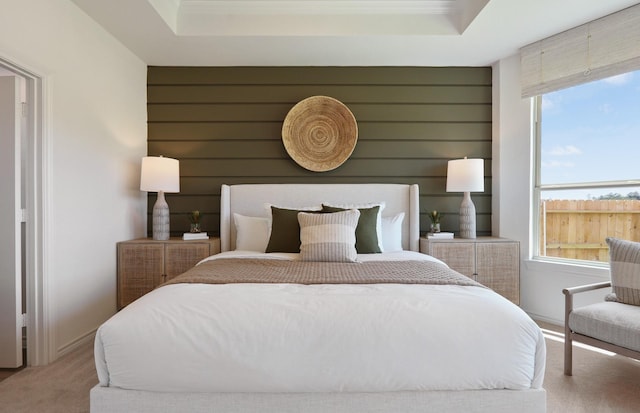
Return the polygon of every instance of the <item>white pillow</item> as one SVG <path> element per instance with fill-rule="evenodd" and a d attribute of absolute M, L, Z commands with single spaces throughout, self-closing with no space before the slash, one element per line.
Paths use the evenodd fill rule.
<path fill-rule="evenodd" d="M 378 245 L 381 253 L 385 251 L 382 239 L 383 236 L 382 231 L 382 213 L 386 205 L 387 204 L 383 201 L 379 202 L 357 204 L 343 204 L 323 203 L 323 204 L 331 207 L 347 209 L 368 208 L 379 206 L 376 225 L 376 232 L 378 240 Z"/>
<path fill-rule="evenodd" d="M 382 217 L 382 239 L 385 252 L 391 252 L 402 251 L 402 225 L 405 213 L 401 212 L 391 217 Z"/>
<path fill-rule="evenodd" d="M 270 232 L 269 225 L 269 221 L 267 218 L 246 216 L 234 213 L 234 222 L 236 230 L 236 250 L 243 250 L 250 251 L 265 252 L 269 239 Z"/>
<path fill-rule="evenodd" d="M 272 206 L 277 208 L 284 209 L 304 211 L 322 211 L 322 205 L 317 205 L 297 207 L 293 206 L 279 205 L 268 203 L 263 204 L 265 211 L 266 215 L 269 220 L 271 220 L 272 212 L 271 208 Z"/>
<path fill-rule="evenodd" d="M 299 212 L 298 217 L 300 228 L 300 260 L 305 261 L 353 262 L 357 259 L 355 230 L 359 220 L 360 213 L 356 208 L 345 211 L 319 214 Z"/>

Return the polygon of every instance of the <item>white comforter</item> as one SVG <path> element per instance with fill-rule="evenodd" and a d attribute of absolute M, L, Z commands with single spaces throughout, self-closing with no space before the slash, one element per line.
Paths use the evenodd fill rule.
<path fill-rule="evenodd" d="M 420 390 L 518 389 L 541 388 L 544 373 L 545 345 L 541 330 L 521 309 L 489 289 L 477 287 L 387 284 L 355 285 L 231 284 L 220 285 L 177 284 L 165 286 L 151 292 L 120 311 L 98 329 L 95 344 L 96 367 L 101 385 L 132 389 L 171 392 L 361 392 Z M 430 259 L 426 255 L 410 252 L 362 255 L 359 259 Z M 275 259 L 293 259 L 295 255 L 271 255 Z M 231 255 L 225 252 L 212 259 Z"/>

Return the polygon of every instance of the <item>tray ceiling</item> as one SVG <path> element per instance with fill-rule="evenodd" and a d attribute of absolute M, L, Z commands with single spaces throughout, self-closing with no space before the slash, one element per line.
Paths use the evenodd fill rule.
<path fill-rule="evenodd" d="M 392 1 L 370 0 L 184 0 L 169 1 L 164 0 L 147 0 L 172 31 L 179 36 L 207 36 L 224 35 L 252 36 L 363 35 L 460 35 L 490 0 L 396 0 Z"/>
<path fill-rule="evenodd" d="M 71 0 L 81 9 L 149 65 L 228 66 L 486 66 L 515 53 L 522 46 L 636 4 L 631 0 L 312 0 Z"/>

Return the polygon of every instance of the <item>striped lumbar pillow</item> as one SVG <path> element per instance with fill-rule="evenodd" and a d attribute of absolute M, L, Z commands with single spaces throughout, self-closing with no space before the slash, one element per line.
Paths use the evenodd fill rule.
<path fill-rule="evenodd" d="M 635 305 L 640 305 L 640 243 L 608 237 L 606 241 L 609 247 L 610 265 L 611 278 L 613 290 L 618 301 L 623 303 Z"/>
<path fill-rule="evenodd" d="M 355 232 L 359 220 L 360 212 L 356 209 L 339 212 L 322 214 L 304 213 L 299 213 L 298 218 L 300 225 L 300 239 L 301 243 L 300 250 L 300 258 L 304 261 L 319 261 L 352 262 L 356 261 L 357 253 L 355 246 L 356 239 Z"/>

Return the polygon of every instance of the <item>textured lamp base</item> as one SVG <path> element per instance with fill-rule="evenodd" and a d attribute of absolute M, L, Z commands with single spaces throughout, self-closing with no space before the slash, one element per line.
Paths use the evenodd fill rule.
<path fill-rule="evenodd" d="M 475 207 L 470 197 L 470 192 L 464 192 L 464 196 L 461 205 L 459 214 L 460 238 L 475 239 L 476 237 L 476 212 Z"/>
<path fill-rule="evenodd" d="M 170 236 L 170 227 L 169 208 L 164 196 L 164 192 L 160 191 L 158 194 L 157 200 L 153 207 L 152 222 L 152 229 L 153 239 L 163 241 L 168 240 Z"/>

